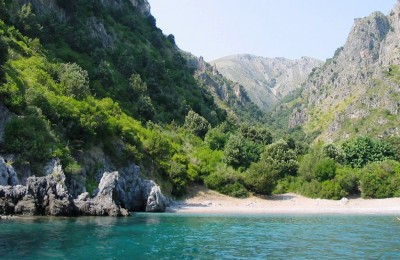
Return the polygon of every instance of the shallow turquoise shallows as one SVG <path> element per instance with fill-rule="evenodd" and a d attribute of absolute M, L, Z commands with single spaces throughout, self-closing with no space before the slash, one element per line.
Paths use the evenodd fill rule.
<path fill-rule="evenodd" d="M 0 259 L 350 259 L 400 259 L 400 222 L 395 216 L 359 215 L 202 215 L 156 214 L 136 214 L 131 217 L 123 218 L 93 217 L 67 218 L 45 218 L 4 220 L 0 221 Z"/>

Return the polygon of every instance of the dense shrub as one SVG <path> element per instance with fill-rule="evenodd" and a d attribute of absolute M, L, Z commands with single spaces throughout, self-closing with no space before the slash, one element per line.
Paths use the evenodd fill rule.
<path fill-rule="evenodd" d="M 198 147 L 191 155 L 191 162 L 189 165 L 188 174 L 189 178 L 193 181 L 201 182 L 209 175 L 216 172 L 218 168 L 222 166 L 223 151 L 217 151 L 211 150 L 206 147 Z"/>
<path fill-rule="evenodd" d="M 363 168 L 362 173 L 360 177 L 360 183 L 361 193 L 364 198 L 383 198 L 392 197 L 395 195 L 397 195 L 400 188 L 399 184 L 400 174 L 400 163 L 393 161 L 386 161 L 384 162 L 376 162 L 368 164 L 367 166 Z"/>
<path fill-rule="evenodd" d="M 323 182 L 322 183 L 320 193 L 319 192 L 318 197 L 325 199 L 331 199 L 338 200 L 348 195 L 348 193 L 341 187 L 339 183 L 332 180 L 328 180 Z"/>
<path fill-rule="evenodd" d="M 363 170 L 356 169 L 349 167 L 339 167 L 338 169 L 337 167 L 337 172 L 335 177 L 335 181 L 339 184 L 342 189 L 350 195 L 354 195 L 359 194 L 359 179 L 360 171 L 362 171 Z"/>
<path fill-rule="evenodd" d="M 4 37 L 0 37 L 0 66 L 5 65 L 3 64 L 7 61 L 8 55 L 8 45 Z"/>
<path fill-rule="evenodd" d="M 0 37 L 0 84 L 5 82 L 5 75 L 3 67 L 4 63 L 7 61 L 8 55 L 8 45 L 3 37 Z"/>
<path fill-rule="evenodd" d="M 260 161 L 265 161 L 270 165 L 277 171 L 277 175 L 282 178 L 288 175 L 296 175 L 297 173 L 298 165 L 297 156 L 294 150 L 290 148 L 286 141 L 281 140 L 267 146 L 261 157 Z"/>
<path fill-rule="evenodd" d="M 210 127 L 210 125 L 206 119 L 195 112 L 191 110 L 186 117 L 184 127 L 189 131 L 198 136 L 202 138 L 204 138 Z"/>
<path fill-rule="evenodd" d="M 227 135 L 224 133 L 218 128 L 211 128 L 207 133 L 204 140 L 210 149 L 215 150 L 223 150 L 226 142 L 227 142 Z"/>
<path fill-rule="evenodd" d="M 4 138 L 4 148 L 7 153 L 16 154 L 20 161 L 30 163 L 32 170 L 37 171 L 34 173 L 39 175 L 43 174 L 38 168 L 51 158 L 57 147 L 56 139 L 51 132 L 48 122 L 47 122 L 41 118 L 34 116 L 28 116 L 24 117 L 15 117 L 8 122 L 5 129 Z"/>
<path fill-rule="evenodd" d="M 258 163 L 253 163 L 245 173 L 244 181 L 246 186 L 249 190 L 258 194 L 270 195 L 275 188 L 279 177 L 279 171 L 272 165 L 265 160 L 261 159 Z"/>
<path fill-rule="evenodd" d="M 89 95 L 90 94 L 89 83 L 89 79 L 87 71 L 83 70 L 77 63 L 73 63 L 60 64 L 59 75 L 59 80 L 63 87 L 63 93 L 68 96 L 70 96 L 74 98 L 81 99 Z"/>
<path fill-rule="evenodd" d="M 245 139 L 242 135 L 231 135 L 228 140 L 225 146 L 224 151 L 224 162 L 229 165 L 236 169 L 245 169 L 249 167 L 252 162 L 256 162 L 259 158 L 260 152 L 260 147 L 255 143 Z"/>
<path fill-rule="evenodd" d="M 383 161 L 387 159 L 391 159 L 395 158 L 395 154 L 390 144 L 384 141 L 372 139 L 368 137 L 358 137 L 348 141 L 344 143 L 342 147 L 343 153 L 343 160 L 345 164 L 350 166 L 355 167 L 361 168 L 370 162 Z"/>
<path fill-rule="evenodd" d="M 336 164 L 334 160 L 330 159 L 323 159 L 315 164 L 314 174 L 316 179 L 322 182 L 328 180 L 332 179 L 335 177 L 336 171 Z"/>
<path fill-rule="evenodd" d="M 42 30 L 42 26 L 40 25 L 37 17 L 34 13 L 32 9 L 32 5 L 29 3 L 28 4 L 24 4 L 19 11 L 15 14 L 12 16 L 15 16 L 13 20 L 15 25 L 21 32 L 21 33 L 25 35 L 33 38 L 41 36 L 40 35 Z"/>
<path fill-rule="evenodd" d="M 208 188 L 213 189 L 227 195 L 237 197 L 248 197 L 248 192 L 241 182 L 241 178 L 239 178 L 236 172 L 231 168 L 221 167 L 215 172 L 206 177 L 204 181 Z"/>

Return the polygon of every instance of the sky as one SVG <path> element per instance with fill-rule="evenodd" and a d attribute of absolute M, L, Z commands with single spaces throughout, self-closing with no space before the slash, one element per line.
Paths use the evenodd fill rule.
<path fill-rule="evenodd" d="M 151 6 L 151 13 L 156 19 L 157 25 L 166 35 L 173 34 L 177 44 L 182 50 L 190 52 L 197 56 L 203 56 L 207 62 L 233 54 L 251 54 L 264 57 L 283 57 L 291 59 L 295 59 L 305 56 L 317 58 L 323 60 L 332 57 L 336 49 L 343 46 L 354 22 L 354 18 L 359 18 L 367 16 L 375 11 L 380 11 L 387 15 L 397 0 L 148 0 Z"/>

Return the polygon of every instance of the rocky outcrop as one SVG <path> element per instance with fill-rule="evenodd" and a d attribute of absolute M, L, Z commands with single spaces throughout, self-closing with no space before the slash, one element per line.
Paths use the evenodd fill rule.
<path fill-rule="evenodd" d="M 195 71 L 195 77 L 207 87 L 210 92 L 219 100 L 225 102 L 234 110 L 238 108 L 245 110 L 244 108 L 250 109 L 254 106 L 253 102 L 252 102 L 243 86 L 237 83 L 231 81 L 226 78 L 214 67 L 209 64 L 201 57 L 197 58 L 189 53 L 182 52 L 182 54 L 185 58 L 189 67 Z"/>
<path fill-rule="evenodd" d="M 167 202 L 161 191 L 160 187 L 153 182 L 155 181 L 147 180 L 143 182 L 143 198 L 146 199 L 146 206 L 145 211 L 148 212 L 164 212 L 166 208 L 167 204 Z"/>
<path fill-rule="evenodd" d="M 100 182 L 98 194 L 94 198 L 90 198 L 88 193 L 84 193 L 79 196 L 77 200 L 75 200 L 75 204 L 78 209 L 79 214 L 85 215 L 102 216 L 125 216 L 130 215 L 128 211 L 120 206 L 118 192 L 118 180 L 119 176 L 118 172 L 113 172 L 111 173 L 105 172 Z"/>
<path fill-rule="evenodd" d="M 131 211 L 161 212 L 164 212 L 168 203 L 167 199 L 163 195 L 160 188 L 154 181 L 148 180 L 143 180 L 140 175 L 140 168 L 135 165 L 131 165 L 123 169 L 118 173 L 117 188 L 117 199 L 123 207 Z"/>
<path fill-rule="evenodd" d="M 26 181 L 26 186 L 10 184 L 10 177 L 1 179 L 7 180 L 6 186 L 0 186 L 0 215 L 20 214 L 21 215 L 40 215 L 63 216 L 81 215 L 102 216 L 128 216 L 130 211 L 164 212 L 167 205 L 167 201 L 157 184 L 150 180 L 143 180 L 140 176 L 140 171 L 138 166 L 133 165 L 122 170 L 122 172 L 105 172 L 101 178 L 96 196 L 91 198 L 89 192 L 82 193 L 75 201 L 68 191 L 65 182 L 65 176 L 59 163 L 59 160 L 52 160 L 45 168 L 46 177 L 29 177 Z M 1 157 L 0 164 L 0 171 L 7 173 L 11 172 L 15 173 L 11 166 L 6 167 L 5 161 Z"/>
<path fill-rule="evenodd" d="M 10 162 L 9 162 L 2 157 L 0 155 L 0 185 L 6 186 L 9 185 L 14 186 L 20 183 L 18 179 L 18 177 L 15 171 Z"/>
<path fill-rule="evenodd" d="M 51 175 L 44 177 L 32 177 L 28 178 L 26 186 L 16 185 L 18 186 L 0 186 L 0 214 L 40 215 L 65 216 L 69 216 L 74 214 L 74 203 L 65 186 L 59 176 Z"/>
<path fill-rule="evenodd" d="M 18 206 L 23 208 L 23 202 L 21 202 L 24 198 L 27 193 L 27 188 L 24 186 L 18 185 L 16 186 L 0 186 L 0 215 L 8 215 L 15 214 L 15 206 L 20 202 L 22 203 Z M 30 208 L 33 209 L 35 205 L 30 205 L 29 209 Z M 32 212 L 33 215 L 36 212 Z"/>

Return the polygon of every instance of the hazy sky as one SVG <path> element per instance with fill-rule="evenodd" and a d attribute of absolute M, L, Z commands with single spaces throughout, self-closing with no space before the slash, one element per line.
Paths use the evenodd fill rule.
<path fill-rule="evenodd" d="M 397 0 L 149 0 L 151 7 L 151 11 L 157 22 L 157 26 L 162 29 L 164 34 L 173 34 L 177 44 L 180 48 L 197 56 L 203 56 L 207 62 L 227 55 L 247 53 L 267 57 L 274 57 L 299 58 L 303 56 L 308 56 L 318 58 L 322 60 L 332 57 L 335 50 L 344 44 L 355 18 L 364 17 L 375 11 L 380 11 L 387 15 Z"/>

